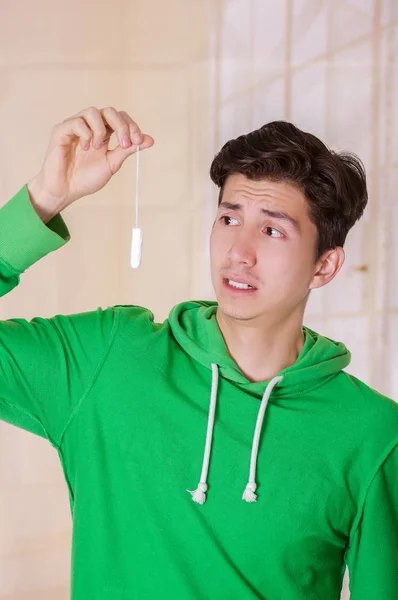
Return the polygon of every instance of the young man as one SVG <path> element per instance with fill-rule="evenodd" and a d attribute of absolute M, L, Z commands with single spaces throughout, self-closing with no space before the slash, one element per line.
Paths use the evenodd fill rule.
<path fill-rule="evenodd" d="M 345 235 L 363 213 L 367 200 L 365 175 L 360 162 L 354 156 L 332 153 L 316 138 L 284 122 L 276 122 L 227 143 L 212 162 L 211 177 L 220 188 L 220 203 L 211 236 L 212 278 L 218 302 L 188 302 L 174 307 L 165 323 L 154 323 L 152 314 L 145 308 L 118 306 L 86 314 L 1 322 L 0 329 L 0 418 L 47 438 L 59 453 L 69 491 L 73 517 L 72 594 L 73 600 L 192 599 L 339 600 L 345 564 L 350 570 L 352 600 L 393 600 L 398 594 L 398 406 L 344 371 L 351 359 L 346 347 L 303 327 L 303 315 L 309 292 L 330 282 L 343 264 Z M 55 127 L 41 172 L 0 210 L 0 293 L 4 295 L 16 287 L 21 273 L 38 259 L 63 245 L 70 237 L 59 213 L 72 202 L 103 187 L 139 143 L 141 150 L 154 144 L 124 112 L 91 108 Z M 107 143 L 115 131 L 120 145 L 110 152 Z"/>

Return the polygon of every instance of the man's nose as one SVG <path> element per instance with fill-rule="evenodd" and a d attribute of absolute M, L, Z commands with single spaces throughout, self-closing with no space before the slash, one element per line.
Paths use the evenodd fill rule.
<path fill-rule="evenodd" d="M 232 263 L 239 264 L 243 264 L 247 266 L 253 266 L 256 262 L 255 238 L 253 232 L 242 230 L 234 236 L 228 255 Z"/>

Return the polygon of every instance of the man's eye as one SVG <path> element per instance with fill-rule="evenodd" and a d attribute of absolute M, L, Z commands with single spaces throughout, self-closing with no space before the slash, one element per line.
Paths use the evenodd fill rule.
<path fill-rule="evenodd" d="M 236 220 L 235 218 L 228 216 L 223 216 L 222 218 L 221 216 L 221 221 L 226 225 L 234 225 L 238 224 L 237 218 Z"/>
<path fill-rule="evenodd" d="M 265 230 L 266 234 L 271 237 L 275 237 L 277 238 L 284 237 L 282 233 L 278 230 L 272 227 L 266 227 Z"/>

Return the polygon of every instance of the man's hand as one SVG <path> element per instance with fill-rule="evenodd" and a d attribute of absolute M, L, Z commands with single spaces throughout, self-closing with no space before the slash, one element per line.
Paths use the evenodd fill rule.
<path fill-rule="evenodd" d="M 126 112 L 118 111 L 111 107 L 101 110 L 91 107 L 55 126 L 52 133 L 44 162 L 39 174 L 29 182 L 28 189 L 34 208 L 45 223 L 72 203 L 82 197 L 92 194 L 101 189 L 120 168 L 127 157 L 136 152 L 137 143 L 141 150 L 151 147 L 155 141 L 151 136 L 142 134 L 138 126 Z M 114 132 L 119 143 L 113 150 L 109 150 L 109 141 Z"/>

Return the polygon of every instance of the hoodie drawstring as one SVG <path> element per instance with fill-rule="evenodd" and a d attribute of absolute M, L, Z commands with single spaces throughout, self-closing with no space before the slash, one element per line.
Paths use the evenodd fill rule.
<path fill-rule="evenodd" d="M 208 422 L 204 455 L 201 475 L 199 484 L 196 491 L 186 490 L 192 494 L 192 499 L 199 504 L 204 504 L 206 500 L 206 492 L 208 488 L 207 481 L 213 433 L 215 412 L 217 399 L 218 385 L 218 367 L 216 364 L 212 364 L 212 382 L 210 404 L 208 418 Z"/>
<path fill-rule="evenodd" d="M 206 493 L 208 489 L 207 481 L 213 435 L 218 386 L 218 380 L 219 374 L 217 364 L 212 364 L 212 382 L 209 413 L 204 456 L 200 480 L 196 490 L 187 490 L 192 496 L 193 501 L 200 504 L 204 504 L 206 500 Z M 258 496 L 255 493 L 257 486 L 255 479 L 260 438 L 264 418 L 270 396 L 274 388 L 283 378 L 282 376 L 276 376 L 269 382 L 263 395 L 258 414 L 252 446 L 249 480 L 242 498 L 247 502 L 255 502 Z"/>
<path fill-rule="evenodd" d="M 258 499 L 255 493 L 257 486 L 255 479 L 256 475 L 257 459 L 260 439 L 263 422 L 266 410 L 270 396 L 274 388 L 283 378 L 282 376 L 275 376 L 268 384 L 264 393 L 260 406 L 256 423 L 255 431 L 252 446 L 249 480 L 242 497 L 247 502 L 254 502 Z"/>

